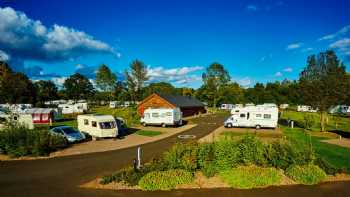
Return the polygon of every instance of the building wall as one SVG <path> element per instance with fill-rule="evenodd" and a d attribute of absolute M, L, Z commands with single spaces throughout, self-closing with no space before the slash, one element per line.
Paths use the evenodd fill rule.
<path fill-rule="evenodd" d="M 140 105 L 138 107 L 138 113 L 141 115 L 143 115 L 144 110 L 148 108 L 176 108 L 172 105 L 171 105 L 165 101 L 165 100 L 160 97 L 156 96 L 154 96 L 148 100 Z"/>

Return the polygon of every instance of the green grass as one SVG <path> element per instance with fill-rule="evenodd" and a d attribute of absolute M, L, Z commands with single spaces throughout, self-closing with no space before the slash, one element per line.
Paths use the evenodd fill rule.
<path fill-rule="evenodd" d="M 159 131 L 140 130 L 136 131 L 138 132 L 134 132 L 139 135 L 151 137 L 155 136 L 160 135 L 163 133 Z"/>
<path fill-rule="evenodd" d="M 292 166 L 286 170 L 286 175 L 298 183 L 309 185 L 317 184 L 318 183 L 325 179 L 327 175 L 326 174 L 322 169 L 317 166 L 312 164 L 307 164 L 309 165 L 297 166 Z"/>
<path fill-rule="evenodd" d="M 288 111 L 288 110 L 282 112 L 282 119 L 290 119 L 296 121 L 302 122 L 304 118 L 305 115 L 310 115 L 314 117 L 315 123 L 311 128 L 312 131 L 320 131 L 320 114 L 318 113 L 301 112 L 293 111 Z M 328 123 L 326 127 L 326 130 L 336 130 L 334 129 L 350 132 L 350 117 L 346 117 L 331 115 L 329 113 L 328 118 Z M 337 128 L 336 126 L 336 122 L 338 123 Z"/>
<path fill-rule="evenodd" d="M 116 117 L 120 117 L 124 119 L 128 127 L 138 125 L 140 124 L 140 117 L 137 113 L 137 112 L 136 108 L 132 107 L 122 108 L 118 108 L 112 109 L 114 108 L 109 108 L 109 106 L 94 106 L 90 109 L 89 113 L 104 114 L 108 115 L 112 115 Z"/>
<path fill-rule="evenodd" d="M 233 168 L 233 169 L 220 172 L 220 177 L 231 186 L 235 188 L 243 189 L 247 189 L 266 186 L 273 185 L 277 185 L 281 183 L 283 177 L 282 172 L 274 168 L 265 168 L 254 166 L 239 166 L 241 167 Z"/>
<path fill-rule="evenodd" d="M 304 134 L 303 129 L 297 128 L 292 129 L 286 127 L 282 127 L 285 135 L 289 138 L 293 140 L 298 143 L 305 143 L 303 144 L 309 143 L 310 139 L 311 139 L 312 148 L 313 148 L 318 155 L 328 162 L 334 166 L 338 168 L 345 168 L 349 173 L 350 171 L 350 148 L 341 147 L 336 145 L 325 143 L 326 142 L 321 142 L 321 140 L 330 139 L 326 137 L 324 137 L 308 136 Z"/>

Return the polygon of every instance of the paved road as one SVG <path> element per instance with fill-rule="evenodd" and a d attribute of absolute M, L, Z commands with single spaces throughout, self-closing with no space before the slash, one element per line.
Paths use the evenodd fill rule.
<path fill-rule="evenodd" d="M 13 197 L 17 196 L 40 197 L 58 196 L 62 197 L 75 196 L 126 196 L 130 197 L 135 196 L 196 196 L 262 196 L 308 196 L 350 196 L 350 182 L 333 183 L 316 186 L 300 186 L 274 187 L 266 189 L 244 190 L 225 189 L 199 190 L 179 190 L 168 192 L 117 191 L 109 190 L 99 190 L 79 188 L 77 186 L 104 174 L 108 174 L 126 165 L 129 165 L 135 156 L 136 147 L 100 153 L 53 158 L 44 160 L 12 161 L 0 162 L 0 197 Z M 199 138 L 209 133 L 221 125 L 224 118 L 223 116 L 210 116 L 199 118 L 194 120 L 198 126 L 182 133 L 195 135 Z M 175 136 L 159 141 L 143 145 L 144 157 L 146 160 L 162 153 L 179 139 Z"/>

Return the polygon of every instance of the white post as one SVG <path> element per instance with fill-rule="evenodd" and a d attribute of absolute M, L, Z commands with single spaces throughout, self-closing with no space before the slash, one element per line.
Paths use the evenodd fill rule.
<path fill-rule="evenodd" d="M 291 120 L 291 127 L 293 130 L 294 126 L 294 122 L 295 121 Z"/>
<path fill-rule="evenodd" d="M 141 165 L 141 147 L 138 147 L 137 150 L 137 169 L 140 169 Z"/>

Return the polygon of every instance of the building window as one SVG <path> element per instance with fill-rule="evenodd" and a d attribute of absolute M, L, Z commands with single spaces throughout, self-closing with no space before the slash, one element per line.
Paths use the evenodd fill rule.
<path fill-rule="evenodd" d="M 89 125 L 89 120 L 88 119 L 84 119 L 84 125 Z"/>
<path fill-rule="evenodd" d="M 264 114 L 264 119 L 271 119 L 271 114 Z"/>
<path fill-rule="evenodd" d="M 97 122 L 95 121 L 90 122 L 92 123 L 92 127 L 97 127 Z"/>

